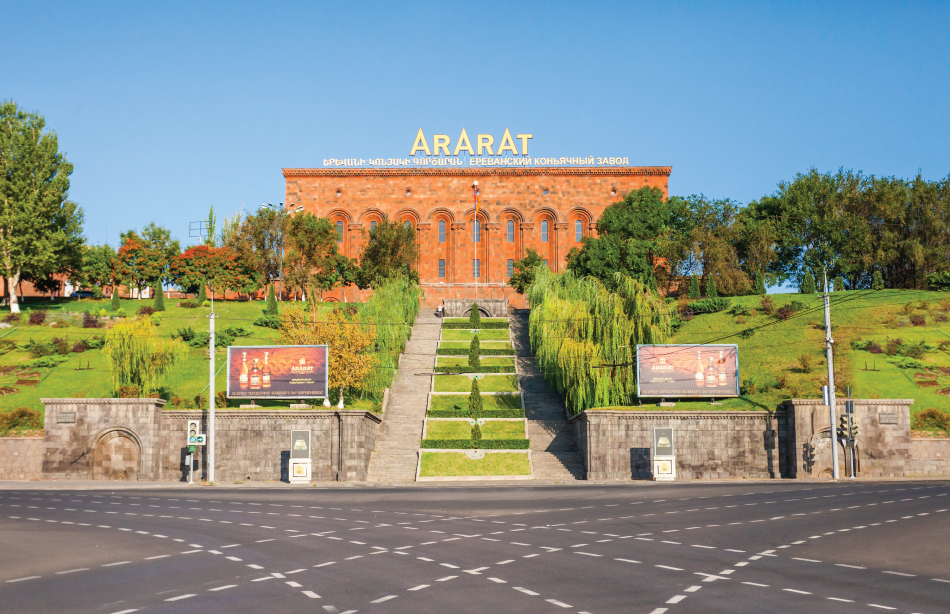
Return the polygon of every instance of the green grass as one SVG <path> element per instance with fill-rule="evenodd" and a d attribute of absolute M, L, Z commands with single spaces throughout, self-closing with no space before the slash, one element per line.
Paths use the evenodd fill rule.
<path fill-rule="evenodd" d="M 40 384 L 34 387 L 15 385 L 15 376 L 0 377 L 0 386 L 12 386 L 19 389 L 18 393 L 0 397 L 0 412 L 25 407 L 42 411 L 41 398 L 73 397 L 108 398 L 113 396 L 110 365 L 102 350 L 91 350 L 81 353 L 70 353 L 66 362 L 52 369 L 34 369 L 40 372 Z M 54 302 L 29 300 L 21 306 L 22 314 L 17 329 L 0 329 L 0 339 L 15 341 L 19 345 L 24 345 L 32 339 L 39 342 L 58 337 L 68 339 L 71 345 L 82 339 L 105 334 L 107 329 L 85 329 L 75 325 L 54 329 L 47 325 L 29 326 L 29 311 L 43 310 L 48 312 L 48 321 L 70 319 L 70 313 L 78 320 L 84 310 L 98 314 L 101 308 L 111 315 L 111 301 L 63 299 Z M 187 357 L 161 385 L 160 394 L 167 399 L 177 396 L 185 400 L 183 407 L 193 406 L 193 398 L 201 391 L 207 398 L 208 364 L 206 349 L 189 348 Z M 251 325 L 253 321 L 264 309 L 265 301 L 227 301 L 215 300 L 216 330 L 220 331 L 231 326 L 243 326 L 253 329 L 252 336 L 235 339 L 235 345 L 266 345 L 278 342 L 279 331 Z M 186 309 L 176 306 L 178 299 L 166 299 L 166 311 L 162 313 L 162 322 L 158 329 L 161 335 L 173 336 L 179 328 L 190 326 L 197 331 L 207 330 L 209 308 Z M 18 348 L 0 355 L 0 366 L 25 364 L 33 360 L 27 352 Z M 219 370 L 215 379 L 216 391 L 226 390 L 225 350 L 219 348 L 215 354 Z M 131 317 L 140 306 L 152 306 L 152 299 L 121 301 L 121 305 Z M 258 400 L 257 405 L 287 407 L 287 400 Z M 373 404 L 367 401 L 350 405 L 348 398 L 345 403 L 355 409 L 371 409 Z M 234 407 L 251 401 L 232 399 L 229 404 Z M 166 407 L 174 408 L 170 402 Z"/>
<path fill-rule="evenodd" d="M 429 419 L 427 423 L 426 439 L 468 439 L 471 435 L 471 426 L 468 421 L 460 420 L 451 420 Z M 524 422 L 520 420 L 516 421 L 507 421 L 487 420 L 480 428 L 483 439 L 526 439 Z"/>
<path fill-rule="evenodd" d="M 469 405 L 469 400 L 467 395 L 432 395 L 430 403 L 430 411 L 443 410 L 447 410 L 468 411 Z M 489 395 L 482 397 L 483 410 L 521 409 L 521 401 L 520 396 L 514 395 Z M 478 380 L 481 387 L 482 380 Z"/>
<path fill-rule="evenodd" d="M 480 342 L 488 340 L 506 341 L 510 338 L 508 330 L 502 329 L 482 329 L 477 333 Z M 472 333 L 467 330 L 459 330 L 447 329 L 442 331 L 442 340 L 451 341 L 464 341 L 471 342 L 476 333 Z"/>
<path fill-rule="evenodd" d="M 740 376 L 745 387 L 755 381 L 756 390 L 739 398 L 722 400 L 723 405 L 712 406 L 701 400 L 678 402 L 674 409 L 715 409 L 724 410 L 773 409 L 787 398 L 821 398 L 821 387 L 827 380 L 821 295 L 781 294 L 770 295 L 777 308 L 796 300 L 805 302 L 808 313 L 798 312 L 784 323 L 762 313 L 760 296 L 735 297 L 728 300 L 758 310 L 757 316 L 734 316 L 726 312 L 696 315 L 679 329 L 670 343 L 736 343 L 739 347 Z M 840 397 L 849 384 L 854 398 L 915 398 L 911 413 L 932 407 L 950 411 L 950 397 L 934 393 L 935 388 L 920 388 L 912 381 L 918 369 L 903 369 L 887 361 L 887 355 L 851 349 L 851 341 L 876 340 L 883 346 L 888 338 L 902 338 L 905 342 L 923 340 L 935 346 L 942 341 L 950 341 L 950 322 L 936 322 L 937 315 L 947 314 L 947 306 L 939 306 L 948 296 L 939 292 L 886 290 L 865 295 L 865 291 L 832 292 L 832 332 L 835 339 L 836 386 Z M 919 360 L 929 367 L 950 367 L 950 353 L 934 349 Z M 920 327 L 909 326 L 909 315 L 924 315 L 928 325 Z M 807 373 L 800 365 L 799 356 L 811 357 L 812 367 Z M 737 335 L 741 330 L 760 327 L 751 338 L 743 339 Z M 950 377 L 941 375 L 936 389 L 950 387 Z M 645 399 L 643 409 L 657 410 L 656 399 Z M 902 314 L 901 310 L 908 302 L 913 306 L 912 314 Z M 879 371 L 864 371 L 865 363 L 873 369 L 875 360 Z M 780 380 L 785 380 L 785 387 L 776 387 Z"/>
<path fill-rule="evenodd" d="M 531 469 L 527 454 L 513 453 L 486 453 L 484 458 L 477 460 L 469 459 L 464 453 L 452 452 L 423 452 L 421 460 L 420 477 L 481 476 L 531 475 Z"/>
<path fill-rule="evenodd" d="M 514 359 L 507 357 L 482 357 L 480 361 L 482 366 L 514 366 Z M 437 360 L 437 366 L 468 366 L 468 357 L 452 357 L 440 356 Z"/>
<path fill-rule="evenodd" d="M 512 349 L 512 346 L 510 342 L 487 341 L 489 342 L 480 340 L 480 345 L 482 349 Z M 468 349 L 470 346 L 470 341 L 465 342 L 449 341 L 441 341 L 439 345 L 440 348 Z"/>
<path fill-rule="evenodd" d="M 465 317 L 463 318 L 443 318 L 445 323 L 469 323 L 469 318 Z M 503 322 L 507 321 L 507 318 L 491 318 L 483 317 L 479 320 L 482 322 Z"/>
<path fill-rule="evenodd" d="M 479 379 L 479 388 L 481 392 L 518 392 L 518 379 L 516 375 L 486 375 Z M 435 392 L 470 392 L 472 379 L 463 375 L 435 375 Z"/>

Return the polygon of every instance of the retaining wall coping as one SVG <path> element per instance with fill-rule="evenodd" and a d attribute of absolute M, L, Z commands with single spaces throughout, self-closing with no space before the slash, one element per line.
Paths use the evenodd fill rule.
<path fill-rule="evenodd" d="M 264 419 L 327 419 L 337 416 L 341 416 L 367 418 L 380 424 L 383 418 L 370 411 L 364 410 L 315 409 L 305 410 L 291 410 L 287 409 L 263 410 L 215 409 L 215 419 L 233 420 L 245 418 Z M 198 419 L 207 417 L 209 410 L 192 410 L 163 410 L 161 415 L 173 418 L 186 419 Z"/>
<path fill-rule="evenodd" d="M 856 399 L 849 399 L 858 405 L 893 405 L 897 406 L 910 405 L 915 403 L 914 399 Z M 825 406 L 823 400 L 819 399 L 790 399 L 783 402 L 783 405 L 788 404 L 792 404 L 798 406 Z M 836 405 L 843 405 L 847 398 L 836 398 Z"/>
<path fill-rule="evenodd" d="M 89 404 L 103 405 L 107 404 L 126 405 L 154 404 L 160 407 L 164 406 L 167 402 L 163 399 L 157 398 L 41 398 L 40 401 L 45 405 L 66 405 Z"/>
<path fill-rule="evenodd" d="M 765 410 L 747 411 L 684 410 L 674 411 L 632 410 L 628 411 L 620 410 L 599 410 L 595 408 L 580 413 L 570 418 L 571 423 L 578 421 L 583 417 L 619 417 L 629 419 L 684 419 L 697 420 L 730 419 L 743 418 L 751 420 L 758 420 L 785 414 L 785 411 L 769 411 Z"/>

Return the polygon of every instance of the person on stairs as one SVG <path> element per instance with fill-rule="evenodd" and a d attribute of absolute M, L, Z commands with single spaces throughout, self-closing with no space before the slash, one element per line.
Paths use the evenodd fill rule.
<path fill-rule="evenodd" d="M 442 318 L 443 316 L 443 307 L 440 303 L 440 305 L 438 305 L 436 314 L 438 318 Z"/>

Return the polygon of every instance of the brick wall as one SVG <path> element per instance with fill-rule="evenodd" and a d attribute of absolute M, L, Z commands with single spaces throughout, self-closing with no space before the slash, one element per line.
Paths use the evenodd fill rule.
<path fill-rule="evenodd" d="M 785 472 L 785 467 L 777 448 L 785 439 L 785 415 L 766 412 L 688 411 L 634 411 L 588 410 L 571 419 L 588 479 L 652 479 L 653 427 L 672 427 L 677 480 L 778 477 Z"/>
<path fill-rule="evenodd" d="M 342 230 L 341 253 L 357 258 L 372 224 L 386 219 L 407 223 L 416 229 L 421 253 L 419 265 L 420 280 L 426 292 L 426 306 L 434 306 L 446 298 L 471 298 L 475 294 L 473 260 L 480 259 L 479 296 L 510 300 L 514 307 L 524 307 L 524 298 L 505 286 L 508 260 L 520 260 L 528 247 L 536 249 L 555 271 L 563 270 L 568 251 L 581 244 L 577 239 L 578 224 L 582 236 L 596 236 L 595 223 L 607 206 L 622 199 L 627 192 L 647 186 L 660 188 L 667 196 L 670 167 L 630 167 L 618 168 L 398 169 L 284 169 L 287 208 L 301 206 L 306 210 L 329 219 Z M 323 294 L 328 300 L 365 300 L 367 293 L 350 287 Z M 475 216 L 472 183 L 478 179 L 480 237 L 476 245 L 473 227 Z M 439 277 L 439 260 L 445 260 L 445 277 Z"/>
<path fill-rule="evenodd" d="M 42 473 L 43 437 L 0 437 L 0 480 L 32 480 L 39 479 Z"/>
<path fill-rule="evenodd" d="M 950 439 L 942 438 L 911 438 L 911 458 L 907 464 L 907 476 L 950 475 Z"/>

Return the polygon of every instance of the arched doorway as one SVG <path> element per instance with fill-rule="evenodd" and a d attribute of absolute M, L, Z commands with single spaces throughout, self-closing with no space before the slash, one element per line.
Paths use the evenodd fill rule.
<path fill-rule="evenodd" d="M 96 443 L 93 455 L 93 479 L 100 480 L 135 480 L 140 470 L 141 464 L 141 453 L 139 444 L 131 433 L 123 430 L 114 430 L 101 436 Z"/>

